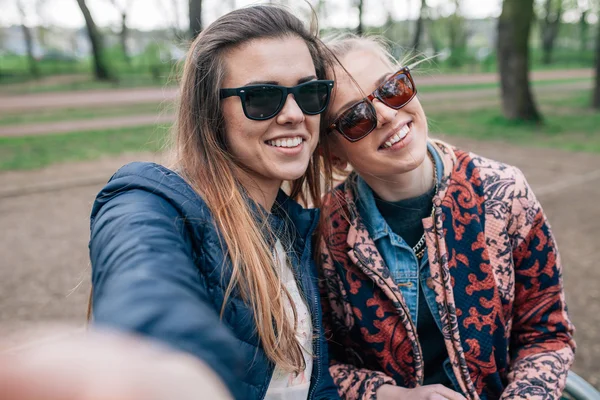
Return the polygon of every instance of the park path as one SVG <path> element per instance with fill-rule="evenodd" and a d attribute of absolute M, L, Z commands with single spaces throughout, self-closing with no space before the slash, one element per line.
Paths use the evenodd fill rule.
<path fill-rule="evenodd" d="M 115 105 L 151 102 L 172 101 L 177 95 L 177 89 L 173 87 L 147 88 L 99 90 L 43 93 L 16 95 L 0 95 L 0 112 L 33 110 L 38 109 L 51 109 L 71 107 L 90 107 L 102 105 Z M 490 83 L 498 82 L 498 75 L 494 73 L 464 74 L 434 74 L 430 70 L 427 74 L 415 72 L 415 78 L 420 85 L 452 85 Z M 531 73 L 531 80 L 581 79 L 593 77 L 593 69 L 572 69 L 568 70 L 536 71 Z"/>

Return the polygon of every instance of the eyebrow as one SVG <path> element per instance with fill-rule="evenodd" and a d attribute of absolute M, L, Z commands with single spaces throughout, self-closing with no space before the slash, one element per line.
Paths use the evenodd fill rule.
<path fill-rule="evenodd" d="M 393 73 L 385 73 L 383 76 L 378 79 L 375 83 L 377 88 L 390 77 Z M 365 98 L 366 97 L 362 97 L 364 98 L 351 100 L 346 103 L 341 107 L 340 106 L 340 110 L 345 110 L 351 106 Z"/>
<path fill-rule="evenodd" d="M 279 85 L 279 82 L 275 81 L 253 81 L 249 82 L 242 86 L 257 85 L 263 84 L 272 85 Z M 314 75 L 310 75 L 299 79 L 296 84 L 301 84 L 318 78 Z"/>

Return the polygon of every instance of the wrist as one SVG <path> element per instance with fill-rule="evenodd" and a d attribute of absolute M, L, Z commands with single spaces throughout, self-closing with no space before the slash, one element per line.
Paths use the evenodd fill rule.
<path fill-rule="evenodd" d="M 404 392 L 404 388 L 399 387 L 391 384 L 382 384 L 376 391 L 376 398 L 381 400 L 390 399 L 399 399 L 398 395 Z"/>

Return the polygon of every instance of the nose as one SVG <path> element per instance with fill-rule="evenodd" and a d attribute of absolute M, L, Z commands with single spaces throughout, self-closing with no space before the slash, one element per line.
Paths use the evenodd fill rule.
<path fill-rule="evenodd" d="M 384 125 L 393 121 L 398 111 L 386 105 L 378 99 L 374 99 L 372 103 L 376 111 L 378 123 L 378 127 Z"/>
<path fill-rule="evenodd" d="M 297 124 L 303 122 L 305 117 L 304 114 L 298 105 L 293 95 L 289 93 L 286 101 L 281 111 L 277 116 L 277 123 L 282 124 Z"/>

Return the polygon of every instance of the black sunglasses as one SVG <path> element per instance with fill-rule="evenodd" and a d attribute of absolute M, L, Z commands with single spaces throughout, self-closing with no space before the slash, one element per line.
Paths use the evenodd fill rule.
<path fill-rule="evenodd" d="M 266 120 L 274 117 L 281 111 L 285 104 L 288 94 L 293 94 L 296 102 L 304 114 L 313 115 L 322 113 L 326 108 L 329 102 L 331 91 L 335 82 L 331 80 L 312 80 L 293 87 L 288 87 L 268 84 L 252 85 L 236 88 L 220 89 L 220 97 L 223 99 L 228 97 L 237 96 L 241 97 L 242 106 L 245 116 L 252 120 Z"/>
<path fill-rule="evenodd" d="M 355 142 L 364 138 L 372 132 L 377 126 L 377 114 L 372 102 L 376 98 L 387 106 L 394 109 L 400 109 L 410 102 L 416 94 L 417 90 L 412 77 L 408 68 L 404 67 L 382 83 L 375 91 L 365 98 L 352 105 L 340 114 L 328 128 L 328 131 L 336 130 L 346 139 L 351 142 Z"/>

